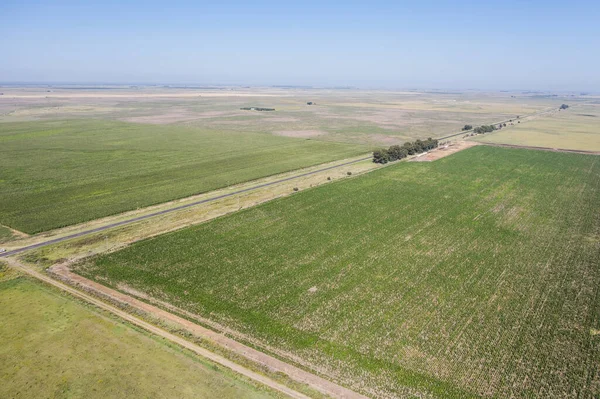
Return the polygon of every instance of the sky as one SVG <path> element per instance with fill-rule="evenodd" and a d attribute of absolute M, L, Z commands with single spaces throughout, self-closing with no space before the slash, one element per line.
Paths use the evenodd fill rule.
<path fill-rule="evenodd" d="M 0 82 L 210 84 L 337 86 L 380 88 L 422 88 L 575 91 L 600 91 L 600 1 L 511 0 L 315 1 L 310 0 L 246 1 L 56 1 L 0 0 Z"/>

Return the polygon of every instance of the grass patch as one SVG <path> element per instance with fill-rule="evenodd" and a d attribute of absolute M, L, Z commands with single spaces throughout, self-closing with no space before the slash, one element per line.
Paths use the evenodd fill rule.
<path fill-rule="evenodd" d="M 204 192 L 233 184 L 367 152 L 367 147 L 346 144 L 328 143 L 253 133 L 237 133 L 176 126 L 160 126 L 96 120 L 73 120 L 37 122 L 0 123 L 0 223 L 28 233 L 36 233 Z"/>
<path fill-rule="evenodd" d="M 8 228 L 4 226 L 0 225 L 0 244 L 13 240 L 15 238 L 11 230 Z"/>
<path fill-rule="evenodd" d="M 9 281 L 0 282 L 0 360 L 0 397 L 38 398 L 43 397 L 86 397 L 95 398 L 118 397 L 188 397 L 257 398 L 272 397 L 268 393 L 239 380 L 221 368 L 207 362 L 202 362 L 182 351 L 144 333 L 95 313 L 87 307 L 51 289 L 23 277 Z"/>
<path fill-rule="evenodd" d="M 431 163 L 400 163 L 357 178 L 312 189 L 194 227 L 139 242 L 123 250 L 94 258 L 75 267 L 79 273 L 115 286 L 120 283 L 209 318 L 247 334 L 256 343 L 289 352 L 306 363 L 374 396 L 429 393 L 438 397 L 462 398 L 471 396 L 528 397 L 588 397 L 599 394 L 598 368 L 600 341 L 590 331 L 600 329 L 600 213 L 600 157 L 560 153 L 492 148 L 479 146 Z"/>

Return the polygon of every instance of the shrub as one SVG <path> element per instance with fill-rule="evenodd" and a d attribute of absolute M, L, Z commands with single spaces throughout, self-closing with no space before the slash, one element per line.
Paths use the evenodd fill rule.
<path fill-rule="evenodd" d="M 298 187 L 294 187 L 293 190 L 294 191 L 299 191 L 299 188 Z"/>
<path fill-rule="evenodd" d="M 466 124 L 462 129 L 462 131 L 467 131 L 473 129 L 473 126 L 471 125 Z"/>

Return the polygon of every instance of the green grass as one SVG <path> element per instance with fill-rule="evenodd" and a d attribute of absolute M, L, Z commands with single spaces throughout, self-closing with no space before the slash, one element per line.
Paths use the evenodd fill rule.
<path fill-rule="evenodd" d="M 477 141 L 493 143 L 510 144 L 593 151 L 600 151 L 600 105 L 581 105 L 530 121 L 478 137 Z"/>
<path fill-rule="evenodd" d="M 492 148 L 480 146 L 431 163 L 401 163 L 349 180 L 313 189 L 203 224 L 140 242 L 115 253 L 99 256 L 76 266 L 77 272 L 112 286 L 129 286 L 238 330 L 262 345 L 286 351 L 353 387 L 376 396 L 430 393 L 439 398 L 461 398 L 473 395 L 507 397 L 589 397 L 600 394 L 599 362 L 600 326 L 600 157 L 549 152 Z"/>
<path fill-rule="evenodd" d="M 366 152 L 367 148 L 361 146 L 277 137 L 266 134 L 213 131 L 182 127 L 145 125 L 95 120 L 74 120 L 68 121 L 12 123 L 0 123 L 0 223 L 28 233 L 40 232 L 207 191 L 237 183 Z"/>
<path fill-rule="evenodd" d="M 198 360 L 180 350 L 120 323 L 105 317 L 49 288 L 24 278 L 0 282 L 0 389 L 0 397 L 7 398 L 82 398 L 133 397 L 174 398 L 263 398 L 272 396 L 242 381 L 213 365 Z"/>
<path fill-rule="evenodd" d="M 14 236 L 11 230 L 4 226 L 0 225 L 0 244 L 6 242 L 11 241 L 14 237 Z"/>

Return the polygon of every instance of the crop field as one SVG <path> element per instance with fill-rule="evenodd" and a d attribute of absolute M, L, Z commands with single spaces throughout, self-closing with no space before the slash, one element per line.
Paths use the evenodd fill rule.
<path fill-rule="evenodd" d="M 11 240 L 15 237 L 14 236 L 10 229 L 0 225 L 0 244 Z"/>
<path fill-rule="evenodd" d="M 600 157 L 595 156 L 477 146 L 433 162 L 401 162 L 353 179 L 322 186 L 189 228 L 132 244 L 123 250 L 90 258 L 75 265 L 73 271 L 118 289 L 144 293 L 238 331 L 239 338 L 325 374 L 354 389 L 378 397 L 433 397 L 444 398 L 495 397 L 541 397 L 586 398 L 600 396 L 600 212 Z"/>
<path fill-rule="evenodd" d="M 321 142 L 255 133 L 238 133 L 186 127 L 145 125 L 121 122 L 84 119 L 80 120 L 0 123 L 0 224 L 28 233 L 35 233 L 90 220 L 207 191 L 245 181 L 363 153 L 369 150 L 366 146 Z"/>
<path fill-rule="evenodd" d="M 588 104 L 571 108 L 545 116 L 492 133 L 478 137 L 476 141 L 491 143 L 510 144 L 592 151 L 600 151 L 600 104 Z"/>
<path fill-rule="evenodd" d="M 116 397 L 193 398 L 260 398 L 275 397 L 267 392 L 238 379 L 233 375 L 148 335 L 104 316 L 48 287 L 22 277 L 0 282 L 0 379 L 0 397 L 7 398 L 77 397 L 96 398 Z"/>
<path fill-rule="evenodd" d="M 132 88 L 107 86 L 96 90 L 73 87 L 3 88 L 4 96 L 0 96 L 0 122 L 91 118 L 160 125 L 186 125 L 204 129 L 242 133 L 265 133 L 273 135 L 317 140 L 387 146 L 430 137 L 439 137 L 459 131 L 465 124 L 480 125 L 531 114 L 550 107 L 559 107 L 561 99 L 521 93 L 489 93 L 473 91 L 442 92 L 340 89 L 258 88 L 225 87 L 221 88 Z M 260 107 L 275 108 L 275 112 L 253 112 L 239 109 L 245 107 Z"/>

